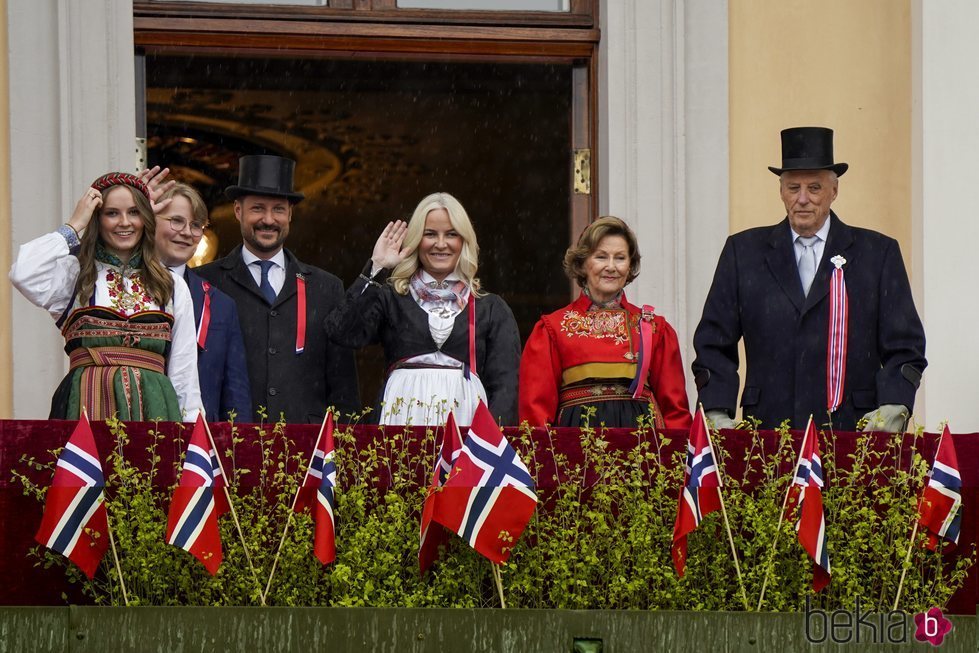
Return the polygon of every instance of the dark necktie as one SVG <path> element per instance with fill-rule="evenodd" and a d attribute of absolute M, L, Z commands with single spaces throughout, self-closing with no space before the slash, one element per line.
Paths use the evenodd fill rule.
<path fill-rule="evenodd" d="M 265 299 L 270 305 L 274 303 L 277 294 L 273 288 L 269 280 L 269 271 L 275 262 L 268 260 L 255 261 L 261 268 L 261 273 L 260 290 Z"/>

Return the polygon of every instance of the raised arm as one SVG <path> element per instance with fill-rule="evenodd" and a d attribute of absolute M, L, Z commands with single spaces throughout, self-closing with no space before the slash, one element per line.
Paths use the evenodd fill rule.
<path fill-rule="evenodd" d="M 79 264 L 76 257 L 79 243 L 79 236 L 88 226 L 95 212 L 102 204 L 101 192 L 89 187 L 79 199 L 68 222 L 56 231 L 33 240 L 21 246 L 16 260 L 10 270 L 9 277 L 15 288 L 33 304 L 47 310 L 55 320 L 59 319 L 72 300 L 79 271 Z"/>
<path fill-rule="evenodd" d="M 388 223 L 376 242 L 370 259 L 359 276 L 347 290 L 344 301 L 326 317 L 324 327 L 331 342 L 344 347 L 358 348 L 377 342 L 382 324 L 385 318 L 383 300 L 383 285 L 391 272 L 411 252 L 403 248 L 407 224 L 402 221 Z"/>
<path fill-rule="evenodd" d="M 170 172 L 169 168 L 160 168 L 160 166 L 154 166 L 153 168 L 145 169 L 138 174 L 138 178 L 145 183 L 150 192 L 150 198 L 151 208 L 155 214 L 159 214 L 172 202 L 173 198 L 169 198 L 164 200 L 160 199 L 162 195 L 176 184 L 176 180 L 165 181 Z"/>

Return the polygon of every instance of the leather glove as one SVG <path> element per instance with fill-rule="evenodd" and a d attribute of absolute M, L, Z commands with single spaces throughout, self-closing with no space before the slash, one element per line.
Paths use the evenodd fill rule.
<path fill-rule="evenodd" d="M 725 410 L 719 409 L 711 409 L 704 412 L 707 419 L 717 430 L 724 429 L 732 429 L 736 428 L 736 422 L 729 416 Z"/>
<path fill-rule="evenodd" d="M 866 432 L 873 431 L 891 433 L 899 433 L 904 431 L 909 415 L 909 411 L 904 405 L 888 404 L 880 405 L 876 410 L 867 413 L 862 419 L 867 421 L 862 431 Z"/>

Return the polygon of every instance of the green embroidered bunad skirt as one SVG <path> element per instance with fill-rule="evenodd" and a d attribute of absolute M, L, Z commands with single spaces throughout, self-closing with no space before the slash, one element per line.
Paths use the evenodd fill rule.
<path fill-rule="evenodd" d="M 105 307 L 94 306 L 75 309 L 61 328 L 70 360 L 70 369 L 53 396 L 50 417 L 54 419 L 77 419 L 84 405 L 91 420 L 104 420 L 114 416 L 124 421 L 145 421 L 150 420 L 181 421 L 181 413 L 176 392 L 166 373 L 166 362 L 171 340 L 172 316 L 159 311 L 146 311 L 127 316 Z"/>

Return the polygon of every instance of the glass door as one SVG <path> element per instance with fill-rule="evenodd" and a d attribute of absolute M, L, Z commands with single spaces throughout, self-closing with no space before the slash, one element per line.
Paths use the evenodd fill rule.
<path fill-rule="evenodd" d="M 442 190 L 459 198 L 473 221 L 482 251 L 479 275 L 486 289 L 502 296 L 513 310 L 525 340 L 539 316 L 568 303 L 571 292 L 561 266 L 566 247 L 594 216 L 597 204 L 594 109 L 594 53 L 597 30 L 563 44 L 549 37 L 537 42 L 531 37 L 572 31 L 568 28 L 531 27 L 492 28 L 490 38 L 452 45 L 428 38 L 406 38 L 410 30 L 383 22 L 352 26 L 329 21 L 310 23 L 307 7 L 302 21 L 273 26 L 255 18 L 184 23 L 177 17 L 159 21 L 138 7 L 165 3 L 137 3 L 136 43 L 144 49 L 146 145 L 149 165 L 165 165 L 204 194 L 212 214 L 209 258 L 221 256 L 240 243 L 240 231 L 222 190 L 236 181 L 239 155 L 270 152 L 296 159 L 296 183 L 308 198 L 297 207 L 287 246 L 302 260 L 328 270 L 350 284 L 369 257 L 375 239 L 387 221 L 407 217 L 426 194 Z M 374 397 L 384 368 L 379 351 L 361 355 L 364 401 Z M 400 52 L 378 51 L 394 47 L 388 37 L 401 35 Z M 436 24 L 448 38 L 461 28 Z M 319 30 L 320 37 L 314 45 L 309 33 Z M 361 33 L 366 26 L 375 30 L 370 37 Z"/>

